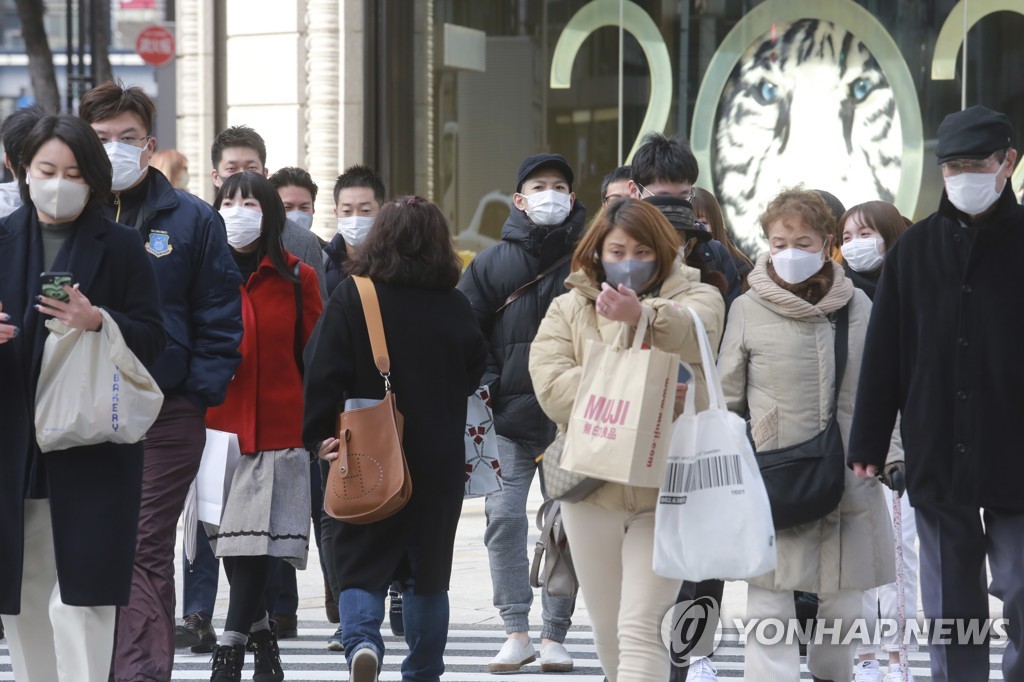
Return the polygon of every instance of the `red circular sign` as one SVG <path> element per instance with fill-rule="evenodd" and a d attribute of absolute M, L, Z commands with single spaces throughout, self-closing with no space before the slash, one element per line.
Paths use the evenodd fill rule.
<path fill-rule="evenodd" d="M 136 42 L 136 51 L 147 65 L 159 66 L 168 63 L 174 56 L 175 50 L 174 37 L 167 29 L 157 26 L 150 26 L 141 31 Z"/>

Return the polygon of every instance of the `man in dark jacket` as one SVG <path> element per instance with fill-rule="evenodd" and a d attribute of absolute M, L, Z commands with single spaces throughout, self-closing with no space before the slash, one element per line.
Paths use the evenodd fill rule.
<path fill-rule="evenodd" d="M 1024 411 L 1024 368 L 1019 357 L 1024 328 L 1017 281 L 1024 244 L 1024 209 L 1016 202 L 1009 179 L 1018 156 L 1011 146 L 1012 128 L 1007 116 L 977 105 L 943 119 L 935 149 L 946 186 L 937 212 L 907 230 L 887 253 L 868 328 L 848 458 L 858 476 L 874 476 L 883 473 L 891 433 L 899 413 L 905 451 L 907 492 L 915 509 L 920 541 L 922 598 L 926 619 L 957 619 L 950 642 L 931 645 L 932 680 L 970 682 L 989 680 L 988 637 L 960 638 L 955 634 L 972 623 L 984 627 L 988 616 L 986 557 L 993 577 L 988 591 L 1002 601 L 1009 642 L 1003 655 L 1003 679 L 1024 680 L 1024 579 L 1024 495 L 1020 494 L 1024 473 L 1019 419 Z"/>
<path fill-rule="evenodd" d="M 377 173 L 367 166 L 356 165 L 348 168 L 336 180 L 333 191 L 338 228 L 338 232 L 324 249 L 324 263 L 328 296 L 346 277 L 345 264 L 366 237 L 385 200 L 385 186 Z"/>
<path fill-rule="evenodd" d="M 467 296 L 489 341 L 488 369 L 481 383 L 490 386 L 504 483 L 503 491 L 487 497 L 485 543 L 488 549 L 494 599 L 510 638 L 489 665 L 489 672 L 515 672 L 537 655 L 528 635 L 530 607 L 533 599 L 526 553 L 528 526 L 526 511 L 527 498 L 537 466 L 536 459 L 554 438 L 555 427 L 537 403 L 528 368 L 530 346 L 552 300 L 566 291 L 564 281 L 570 273 L 573 248 L 585 229 L 586 210 L 572 192 L 573 172 L 565 158 L 556 154 L 539 154 L 526 158 L 519 168 L 512 209 L 502 231 L 502 241 L 478 254 L 463 277 L 459 289 Z M 562 645 L 574 607 L 571 599 L 552 597 L 542 590 L 543 620 L 540 660 L 543 671 L 568 671 L 573 661 Z"/>
<path fill-rule="evenodd" d="M 113 681 L 170 680 L 173 662 L 174 548 L 176 528 L 188 489 L 196 474 L 205 443 L 205 409 L 221 403 L 241 357 L 238 348 L 242 336 L 240 276 L 229 251 L 222 219 L 209 205 L 189 193 L 174 189 L 163 175 L 148 163 L 156 142 L 152 135 L 155 105 L 141 89 L 107 82 L 87 92 L 81 100 L 79 115 L 94 128 L 104 145 L 113 167 L 112 200 L 103 207 L 107 217 L 139 230 L 157 277 L 168 344 L 151 371 L 165 395 L 163 410 L 146 437 L 142 495 L 135 562 L 129 606 L 119 608 L 112 677 Z"/>

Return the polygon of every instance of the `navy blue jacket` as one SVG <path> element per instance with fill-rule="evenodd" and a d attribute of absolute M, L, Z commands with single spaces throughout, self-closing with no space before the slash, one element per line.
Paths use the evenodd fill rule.
<path fill-rule="evenodd" d="M 512 207 L 502 231 L 502 242 L 483 250 L 472 262 L 463 276 L 458 288 L 468 298 L 489 343 L 487 369 L 482 382 L 490 387 L 494 407 L 495 429 L 499 435 L 516 441 L 546 445 L 553 440 L 556 429 L 537 402 L 529 370 L 530 347 L 553 299 L 566 292 L 565 281 L 571 272 L 571 262 L 566 262 L 528 290 L 518 299 L 498 314 L 507 297 L 564 256 L 572 253 L 578 240 L 585 230 L 586 208 L 577 200 L 564 224 L 554 227 L 535 226 L 524 212 Z"/>
<path fill-rule="evenodd" d="M 326 291 L 328 300 L 340 283 L 348 276 L 344 270 L 345 264 L 348 259 L 345 242 L 341 234 L 336 234 L 324 248 L 324 263 Z"/>
<path fill-rule="evenodd" d="M 40 454 L 35 440 L 33 405 L 47 330 L 43 327 L 44 317 L 32 307 L 40 291 L 39 274 L 44 268 L 42 240 L 34 206 L 27 204 L 0 222 L 0 298 L 11 323 L 20 327 L 21 334 L 0 346 L 0 613 L 19 613 L 24 557 L 24 506 L 26 497 L 48 497 L 57 569 L 63 603 L 78 606 L 121 605 L 128 602 L 135 554 L 142 481 L 143 444 L 117 445 L 107 443 Z M 149 368 L 162 351 L 165 342 L 154 274 L 137 233 L 104 218 L 99 209 L 89 208 L 74 222 L 75 228 L 54 261 L 52 271 L 70 271 L 91 303 L 106 310 L 117 324 L 129 349 Z M 29 490 L 29 479 L 42 483 L 42 491 Z"/>
<path fill-rule="evenodd" d="M 896 416 L 900 412 L 909 498 L 914 505 L 949 504 L 1024 512 L 1021 483 L 1024 479 L 1020 424 L 1024 409 L 1024 365 L 1020 362 L 1024 323 L 1020 310 L 1020 259 L 1024 249 L 1024 213 L 1008 183 L 993 212 L 973 224 L 950 203 L 944 192 L 938 212 L 908 229 L 886 254 L 867 334 L 847 461 L 883 466 Z"/>
<path fill-rule="evenodd" d="M 137 223 L 158 280 L 160 304 L 167 336 L 167 346 L 151 371 L 165 394 L 181 394 L 200 409 L 217 405 L 224 401 L 228 384 L 241 360 L 239 348 L 242 332 L 240 287 L 243 281 L 229 249 L 221 216 L 197 196 L 173 188 L 159 171 L 151 167 L 146 180 L 148 187 Z M 116 203 L 109 203 L 104 208 L 108 218 L 114 219 L 117 213 Z"/>

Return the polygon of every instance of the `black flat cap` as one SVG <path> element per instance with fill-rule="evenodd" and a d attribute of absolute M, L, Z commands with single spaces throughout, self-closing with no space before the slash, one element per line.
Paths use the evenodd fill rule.
<path fill-rule="evenodd" d="M 643 200 L 659 209 L 674 228 L 686 232 L 687 237 L 696 237 L 700 243 L 712 239 L 710 231 L 701 223 L 695 222 L 695 214 L 689 201 L 675 196 L 663 195 L 657 195 Z"/>
<path fill-rule="evenodd" d="M 558 170 L 565 176 L 571 192 L 574 179 L 574 174 L 567 160 L 560 154 L 541 153 L 527 157 L 521 164 L 517 173 L 517 179 L 516 192 L 521 192 L 522 186 L 526 179 L 538 170 L 551 167 Z"/>
<path fill-rule="evenodd" d="M 980 105 L 976 105 L 959 112 L 947 115 L 939 126 L 935 151 L 939 165 L 953 159 L 985 159 L 994 152 L 1011 147 L 1013 129 L 1009 119 L 1005 114 L 994 111 Z"/>

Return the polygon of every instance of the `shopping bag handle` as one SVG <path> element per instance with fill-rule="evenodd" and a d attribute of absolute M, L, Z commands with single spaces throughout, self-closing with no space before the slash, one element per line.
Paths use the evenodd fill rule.
<path fill-rule="evenodd" d="M 623 322 L 619 333 L 616 339 L 616 347 L 623 348 L 629 348 L 634 351 L 641 350 L 645 338 L 649 330 L 651 310 L 648 306 L 641 305 L 641 313 L 633 340 L 632 345 L 627 345 L 628 332 L 631 326 L 627 323 Z"/>
<path fill-rule="evenodd" d="M 726 409 L 726 403 L 719 373 L 711 349 L 710 343 L 703 322 L 693 309 L 688 309 L 694 324 L 694 332 L 697 337 L 701 352 L 701 360 L 704 371 L 709 403 L 708 409 Z M 694 391 L 688 391 L 684 403 L 684 414 L 692 414 L 696 413 Z"/>

